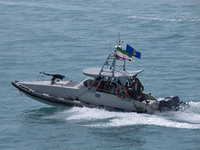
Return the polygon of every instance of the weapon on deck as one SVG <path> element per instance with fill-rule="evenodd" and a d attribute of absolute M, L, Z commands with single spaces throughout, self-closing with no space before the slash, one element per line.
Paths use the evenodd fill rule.
<path fill-rule="evenodd" d="M 65 76 L 58 74 L 53 74 L 45 73 L 44 71 L 39 73 L 42 74 L 49 76 L 52 76 L 51 83 L 52 84 L 56 83 L 55 82 L 55 79 L 60 79 L 61 80 L 65 78 Z"/>

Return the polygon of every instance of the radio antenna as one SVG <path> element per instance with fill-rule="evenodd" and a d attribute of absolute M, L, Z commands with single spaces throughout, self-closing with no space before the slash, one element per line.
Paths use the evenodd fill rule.
<path fill-rule="evenodd" d="M 117 35 L 119 36 L 117 41 L 116 42 L 118 45 L 119 46 L 124 43 L 123 42 L 123 41 L 120 40 L 120 33 Z"/>

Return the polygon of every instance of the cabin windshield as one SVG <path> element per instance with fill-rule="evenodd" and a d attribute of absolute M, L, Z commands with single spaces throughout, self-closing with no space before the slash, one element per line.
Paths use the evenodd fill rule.
<path fill-rule="evenodd" d="M 93 79 L 88 79 L 83 82 L 84 86 L 90 88 L 92 85 L 94 81 Z"/>
<path fill-rule="evenodd" d="M 111 94 L 116 95 L 121 98 L 123 98 L 127 96 L 132 99 L 138 100 L 145 100 L 145 93 L 142 92 L 144 89 L 143 85 L 141 83 L 137 77 L 136 79 L 136 76 L 131 77 L 123 78 L 123 80 L 120 80 L 120 78 L 116 78 L 99 76 L 92 82 L 90 82 L 90 89 L 92 89 L 95 91 L 97 91 Z"/>
<path fill-rule="evenodd" d="M 107 93 L 115 94 L 115 89 L 119 86 L 123 86 L 127 88 L 127 89 L 132 85 L 133 81 L 133 79 L 131 78 L 124 78 L 123 80 L 119 78 L 105 77 L 99 76 L 94 80 L 93 80 L 94 82 L 92 83 L 92 87 L 96 89 L 96 91 L 99 91 Z"/>

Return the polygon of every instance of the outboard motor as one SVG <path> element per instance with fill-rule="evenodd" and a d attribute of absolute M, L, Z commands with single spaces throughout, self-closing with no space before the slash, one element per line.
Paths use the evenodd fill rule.
<path fill-rule="evenodd" d="M 164 111 L 175 110 L 175 111 L 179 110 L 180 100 L 178 96 L 169 96 L 171 97 L 167 97 L 163 100 L 161 100 L 158 107 L 159 111 Z"/>

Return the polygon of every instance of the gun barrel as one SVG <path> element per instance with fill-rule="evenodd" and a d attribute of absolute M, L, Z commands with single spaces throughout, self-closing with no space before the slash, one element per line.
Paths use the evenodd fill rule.
<path fill-rule="evenodd" d="M 49 76 L 53 76 L 54 74 L 45 73 L 44 71 L 39 73 L 42 74 Z"/>
<path fill-rule="evenodd" d="M 63 80 L 61 79 L 65 78 L 65 76 L 58 74 L 53 74 L 45 73 L 44 71 L 39 73 L 42 74 L 49 76 L 52 76 L 53 77 L 52 80 L 59 79 Z"/>

